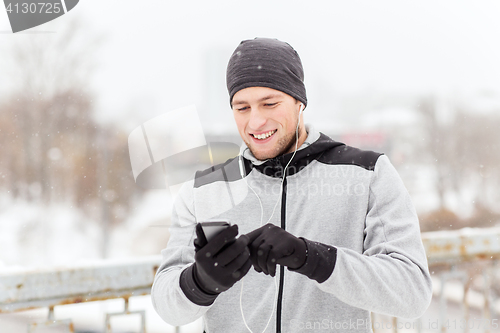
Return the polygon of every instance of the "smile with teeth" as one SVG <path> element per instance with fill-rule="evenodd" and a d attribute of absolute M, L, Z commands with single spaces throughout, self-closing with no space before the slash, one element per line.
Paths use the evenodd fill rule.
<path fill-rule="evenodd" d="M 277 130 L 272 130 L 266 133 L 260 134 L 259 135 L 251 134 L 254 138 L 261 140 L 265 139 L 269 137 L 274 134 Z"/>

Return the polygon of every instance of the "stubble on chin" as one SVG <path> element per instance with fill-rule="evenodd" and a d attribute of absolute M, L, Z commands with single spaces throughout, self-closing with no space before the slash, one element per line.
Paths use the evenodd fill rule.
<path fill-rule="evenodd" d="M 255 158 L 262 161 L 265 160 L 277 157 L 291 151 L 295 144 L 296 140 L 296 133 L 289 133 L 286 137 L 279 139 L 274 149 L 274 152 L 260 154 L 254 150 L 252 145 L 248 141 L 246 144 L 249 149 Z"/>

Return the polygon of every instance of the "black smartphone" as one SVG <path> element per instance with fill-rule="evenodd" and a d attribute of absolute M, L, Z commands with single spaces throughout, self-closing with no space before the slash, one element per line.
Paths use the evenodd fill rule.
<path fill-rule="evenodd" d="M 230 224 L 226 221 L 210 221 L 206 222 L 202 222 L 200 223 L 207 242 L 209 241 L 216 235 L 222 231 L 230 226 Z"/>

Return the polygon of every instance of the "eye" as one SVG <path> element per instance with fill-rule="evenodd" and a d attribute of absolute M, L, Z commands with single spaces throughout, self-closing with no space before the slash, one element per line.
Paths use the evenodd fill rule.
<path fill-rule="evenodd" d="M 278 104 L 279 103 L 274 102 L 276 103 L 267 103 L 263 105 L 267 107 L 272 107 Z"/>
<path fill-rule="evenodd" d="M 236 108 L 237 111 L 242 112 L 247 110 L 250 108 L 247 106 L 242 107 Z"/>

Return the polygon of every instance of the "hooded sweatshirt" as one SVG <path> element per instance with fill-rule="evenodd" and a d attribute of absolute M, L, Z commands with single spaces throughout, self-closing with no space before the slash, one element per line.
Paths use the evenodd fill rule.
<path fill-rule="evenodd" d="M 372 332 L 370 312 L 410 319 L 420 317 L 428 307 L 432 294 L 432 287 L 416 213 L 408 193 L 395 169 L 385 155 L 357 149 L 331 139 L 310 126 L 305 126 L 309 136 L 296 153 L 283 178 L 284 168 L 292 157 L 292 152 L 264 161 L 257 160 L 246 146 L 242 147 L 242 155 L 196 174 L 195 178 L 183 185 L 174 203 L 171 219 L 170 238 L 166 248 L 162 252 L 162 262 L 157 272 L 152 289 L 152 300 L 157 313 L 168 323 L 175 326 L 185 325 L 203 316 L 204 329 L 206 333 L 242 332 Z M 240 234 L 245 234 L 269 222 L 306 241 L 308 254 L 305 265 L 294 271 L 281 266 L 274 278 L 251 269 L 244 278 L 207 305 L 194 304 L 184 293 L 180 286 L 181 272 L 194 262 L 194 244 L 196 223 L 208 220 L 225 220 L 238 225 Z"/>

